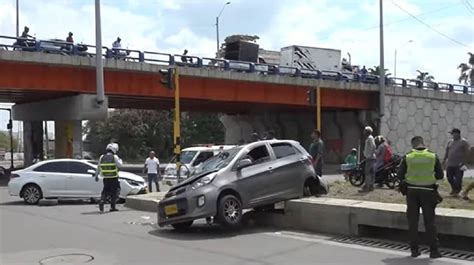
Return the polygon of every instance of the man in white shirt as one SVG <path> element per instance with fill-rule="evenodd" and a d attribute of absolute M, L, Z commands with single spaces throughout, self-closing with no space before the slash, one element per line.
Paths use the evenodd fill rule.
<path fill-rule="evenodd" d="M 149 184 L 149 191 L 152 192 L 152 184 L 155 183 L 158 192 L 160 192 L 159 181 L 160 169 L 159 162 L 158 158 L 155 157 L 155 153 L 154 151 L 150 151 L 149 156 L 146 160 L 145 163 L 145 168 L 143 168 L 147 171 L 147 175 Z"/>

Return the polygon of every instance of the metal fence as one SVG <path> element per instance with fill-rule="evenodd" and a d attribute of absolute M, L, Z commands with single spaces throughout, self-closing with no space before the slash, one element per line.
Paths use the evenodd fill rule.
<path fill-rule="evenodd" d="M 232 71 L 261 74 L 266 75 L 277 75 L 346 82 L 354 82 L 372 84 L 378 84 L 380 77 L 373 75 L 332 71 L 324 71 L 283 66 L 272 64 L 267 64 L 211 58 L 146 51 L 142 51 L 130 49 L 110 49 L 104 46 L 102 49 L 103 58 L 135 62 L 141 62 L 166 66 L 183 66 L 201 68 L 208 68 L 226 71 Z M 55 54 L 95 57 L 96 46 L 85 44 L 75 44 L 66 42 L 59 40 L 43 40 L 20 38 L 0 35 L 0 50 L 18 50 L 32 52 L 57 53 Z M 474 87 L 464 85 L 399 78 L 392 78 L 389 77 L 385 79 L 386 85 L 416 89 L 424 89 L 466 94 L 474 94 Z"/>

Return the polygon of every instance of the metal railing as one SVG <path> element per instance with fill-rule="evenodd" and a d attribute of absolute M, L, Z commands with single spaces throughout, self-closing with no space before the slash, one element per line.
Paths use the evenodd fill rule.
<path fill-rule="evenodd" d="M 234 71 L 248 73 L 253 73 L 267 75 L 276 75 L 346 82 L 354 82 L 370 84 L 378 84 L 380 78 L 374 75 L 346 72 L 328 71 L 324 71 L 269 64 L 265 64 L 241 61 L 183 55 L 127 49 L 110 49 L 104 46 L 102 52 L 104 58 L 134 62 L 141 62 L 166 66 L 181 66 L 201 68 L 207 68 L 225 71 Z M 37 52 L 56 53 L 64 55 L 86 56 L 95 57 L 95 46 L 86 44 L 75 44 L 58 40 L 39 40 L 28 38 L 19 38 L 0 35 L 0 50 L 19 50 L 33 52 Z M 474 94 L 474 87 L 465 85 L 400 78 L 394 78 L 386 77 L 386 85 L 407 88 L 432 90 L 466 94 Z"/>

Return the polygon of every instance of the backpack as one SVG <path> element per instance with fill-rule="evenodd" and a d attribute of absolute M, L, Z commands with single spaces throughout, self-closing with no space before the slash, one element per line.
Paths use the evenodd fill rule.
<path fill-rule="evenodd" d="M 387 163 L 391 161 L 393 157 L 393 151 L 390 145 L 386 144 L 385 146 L 385 150 L 383 158 L 385 164 L 386 163 Z"/>

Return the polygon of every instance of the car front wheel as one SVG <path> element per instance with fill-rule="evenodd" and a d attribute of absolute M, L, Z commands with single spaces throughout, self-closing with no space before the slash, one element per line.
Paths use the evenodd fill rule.
<path fill-rule="evenodd" d="M 42 192 L 40 187 L 34 184 L 30 184 L 26 186 L 25 186 L 22 191 L 21 196 L 24 199 L 25 203 L 32 205 L 37 204 L 42 197 Z"/>
<path fill-rule="evenodd" d="M 221 224 L 227 227 L 234 228 L 238 227 L 241 223 L 243 211 L 241 202 L 236 196 L 232 195 L 226 195 L 220 199 L 219 203 L 218 212 L 218 218 Z"/>

